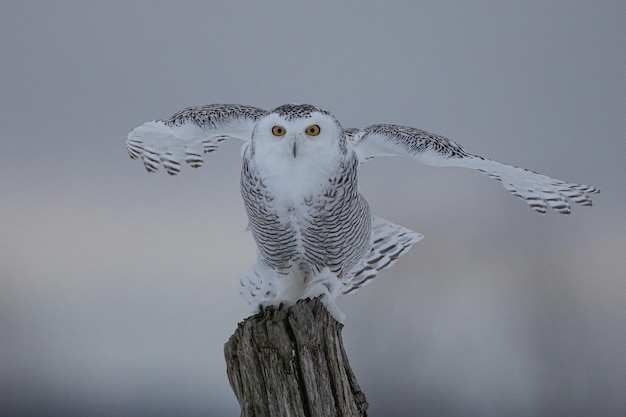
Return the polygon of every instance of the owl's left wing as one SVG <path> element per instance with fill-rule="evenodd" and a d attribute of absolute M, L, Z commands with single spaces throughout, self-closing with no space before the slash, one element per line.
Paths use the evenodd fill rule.
<path fill-rule="evenodd" d="M 410 156 L 427 165 L 440 167 L 447 166 L 476 169 L 501 182 L 504 187 L 518 197 L 524 199 L 529 206 L 541 214 L 545 214 L 549 206 L 561 214 L 570 214 L 571 210 L 568 199 L 583 206 L 592 206 L 590 194 L 598 193 L 599 189 L 593 186 L 565 182 L 522 168 L 501 163 L 468 152 L 450 139 L 415 128 L 384 124 L 377 124 L 361 129 L 346 129 L 347 140 L 362 163 L 379 156 Z"/>
<path fill-rule="evenodd" d="M 204 106 L 187 108 L 173 115 L 168 119 L 148 122 L 132 130 L 126 140 L 126 146 L 131 158 L 135 159 L 140 158 L 149 172 L 155 172 L 161 164 L 169 174 L 174 175 L 180 171 L 181 162 L 185 161 L 194 168 L 200 167 L 203 162 L 202 154 L 214 151 L 223 140 L 234 138 L 249 141 L 257 119 L 265 115 L 267 111 L 255 107 L 235 104 L 214 104 Z"/>

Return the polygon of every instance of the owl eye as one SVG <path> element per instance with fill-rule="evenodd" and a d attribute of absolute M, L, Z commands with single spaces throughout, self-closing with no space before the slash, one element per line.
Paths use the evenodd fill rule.
<path fill-rule="evenodd" d="M 320 131 L 320 127 L 317 125 L 312 125 L 308 127 L 307 127 L 305 131 L 307 135 L 311 136 L 315 136 L 319 135 Z"/>
<path fill-rule="evenodd" d="M 287 130 L 283 127 L 278 125 L 274 125 L 272 129 L 272 132 L 274 136 L 281 136 L 285 135 L 286 131 Z"/>

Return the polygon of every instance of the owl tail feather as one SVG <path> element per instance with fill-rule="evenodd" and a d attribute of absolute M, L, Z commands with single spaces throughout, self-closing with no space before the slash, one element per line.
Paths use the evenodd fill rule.
<path fill-rule="evenodd" d="M 372 216 L 373 246 L 368 256 L 360 263 L 355 266 L 349 274 L 353 276 L 344 282 L 343 294 L 349 294 L 370 283 L 373 278 L 375 278 L 379 271 L 386 269 L 393 265 L 399 257 L 408 251 L 414 244 L 422 239 L 423 235 L 398 225 L 376 216 Z"/>

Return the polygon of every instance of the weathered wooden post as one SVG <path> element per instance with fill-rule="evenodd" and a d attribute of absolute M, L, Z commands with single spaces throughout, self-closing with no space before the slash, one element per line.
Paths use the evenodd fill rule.
<path fill-rule="evenodd" d="M 351 369 L 343 345 L 341 333 L 343 326 L 332 318 L 319 299 L 308 299 L 300 301 L 292 307 L 280 309 L 268 308 L 262 313 L 248 318 L 241 323 L 225 345 L 225 355 L 229 381 L 240 404 L 242 417 L 330 417 L 334 416 L 349 417 L 365 416 L 368 405 Z"/>

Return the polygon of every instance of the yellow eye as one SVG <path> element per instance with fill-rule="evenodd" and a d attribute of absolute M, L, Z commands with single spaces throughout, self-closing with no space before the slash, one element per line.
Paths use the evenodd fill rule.
<path fill-rule="evenodd" d="M 319 135 L 320 131 L 320 127 L 317 125 L 312 125 L 308 127 L 305 129 L 307 135 L 311 136 L 315 136 Z"/>
<path fill-rule="evenodd" d="M 283 127 L 278 125 L 274 125 L 272 129 L 272 132 L 274 136 L 282 136 L 286 134 L 286 129 Z"/>

